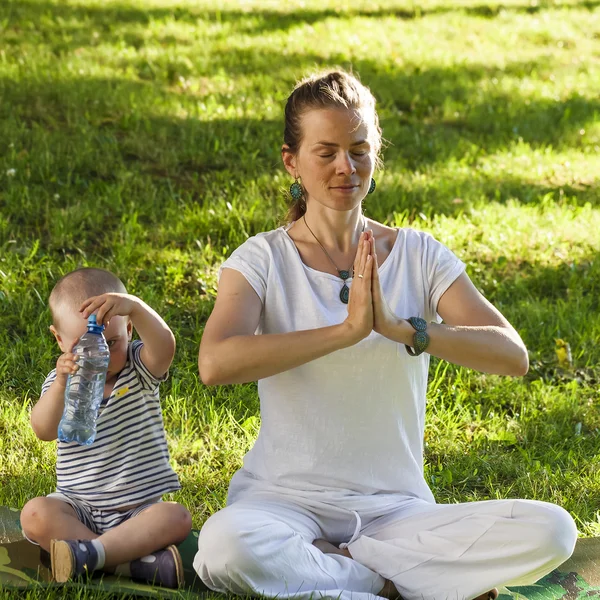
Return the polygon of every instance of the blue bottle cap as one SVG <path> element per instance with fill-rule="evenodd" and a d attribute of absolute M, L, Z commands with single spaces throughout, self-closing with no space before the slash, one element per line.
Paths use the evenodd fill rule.
<path fill-rule="evenodd" d="M 88 324 L 87 322 L 88 332 L 99 334 L 103 332 L 104 328 L 104 325 L 97 325 L 97 319 L 96 314 L 91 314 L 88 318 Z"/>

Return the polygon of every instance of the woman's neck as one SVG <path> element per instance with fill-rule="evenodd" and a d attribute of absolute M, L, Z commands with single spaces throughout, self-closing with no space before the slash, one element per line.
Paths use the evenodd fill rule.
<path fill-rule="evenodd" d="M 307 228 L 308 237 L 316 236 L 319 242 L 328 248 L 344 253 L 355 247 L 364 228 L 366 220 L 362 214 L 360 205 L 351 211 L 335 211 L 318 206 L 313 209 L 309 206 L 303 218 L 298 221 Z"/>

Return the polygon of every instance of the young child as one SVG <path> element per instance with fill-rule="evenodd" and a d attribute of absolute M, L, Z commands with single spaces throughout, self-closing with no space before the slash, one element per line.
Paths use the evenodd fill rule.
<path fill-rule="evenodd" d="M 64 395 L 68 375 L 77 371 L 73 346 L 86 330 L 88 316 L 96 312 L 98 324 L 105 324 L 104 334 L 111 352 L 103 398 L 99 411 L 96 440 L 89 447 L 58 441 L 57 467 L 57 492 L 30 500 L 20 513 L 24 535 L 50 553 L 52 572 L 57 581 L 64 582 L 87 571 L 101 570 L 126 574 L 137 580 L 175 588 L 183 584 L 183 570 L 176 544 L 184 540 L 191 529 L 191 515 L 181 504 L 161 500 L 162 495 L 180 489 L 178 478 L 170 465 L 158 391 L 159 383 L 165 379 L 175 352 L 175 338 L 162 318 L 139 298 L 127 294 L 123 283 L 113 274 L 103 269 L 81 268 L 62 277 L 52 290 L 49 300 L 53 323 L 50 328 L 63 354 L 43 384 L 41 396 L 31 412 L 31 424 L 38 439 L 55 441 L 64 406 Z M 131 342 L 133 326 L 141 339 Z"/>

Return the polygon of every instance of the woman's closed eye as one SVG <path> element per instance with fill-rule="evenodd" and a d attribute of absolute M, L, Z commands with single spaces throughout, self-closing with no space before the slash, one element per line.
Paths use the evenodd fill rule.
<path fill-rule="evenodd" d="M 364 156 L 368 154 L 368 150 L 355 150 L 350 152 L 353 156 L 356 156 L 360 157 Z M 324 158 L 330 158 L 335 156 L 335 153 L 328 153 L 326 154 L 318 154 L 319 157 Z"/>

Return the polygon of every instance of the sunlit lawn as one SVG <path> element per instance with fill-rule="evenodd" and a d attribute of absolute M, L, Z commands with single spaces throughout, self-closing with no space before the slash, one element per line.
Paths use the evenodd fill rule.
<path fill-rule="evenodd" d="M 529 347 L 532 369 L 524 380 L 486 376 L 432 361 L 426 440 L 426 474 L 439 502 L 522 496 L 556 502 L 570 510 L 583 536 L 600 535 L 600 209 L 597 173 L 600 167 L 600 13 L 595 2 L 426 2 L 305 0 L 296 11 L 292 2 L 216 2 L 6 0 L 0 6 L 0 370 L 0 504 L 20 507 L 31 497 L 53 491 L 55 445 L 38 441 L 29 428 L 28 412 L 58 354 L 48 327 L 47 295 L 58 276 L 80 265 L 100 265 L 117 272 L 134 292 L 162 313 L 177 335 L 178 351 L 169 381 L 162 389 L 171 455 L 184 489 L 173 497 L 190 507 L 196 527 L 223 505 L 228 481 L 255 437 L 260 423 L 255 384 L 207 389 L 198 381 L 196 359 L 202 329 L 214 301 L 217 269 L 224 258 L 249 235 L 278 225 L 284 210 L 283 189 L 291 183 L 280 165 L 283 102 L 297 78 L 316 68 L 338 65 L 355 70 L 376 94 L 387 147 L 376 193 L 365 202 L 366 214 L 389 223 L 429 230 L 465 260 L 474 283 L 512 320 Z M 570 343 L 574 365 L 559 367 L 555 347 L 557 337 Z"/>

